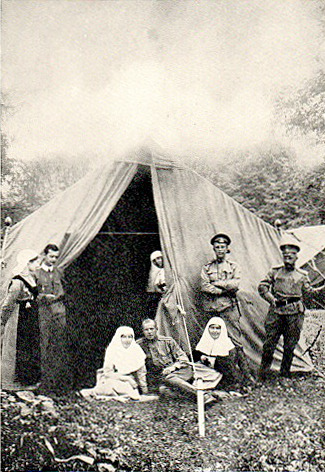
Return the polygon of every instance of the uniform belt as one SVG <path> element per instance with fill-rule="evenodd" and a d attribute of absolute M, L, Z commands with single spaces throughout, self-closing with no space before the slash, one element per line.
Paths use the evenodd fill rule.
<path fill-rule="evenodd" d="M 277 300 L 275 303 L 275 305 L 277 308 L 286 306 L 293 303 L 300 301 L 300 298 L 298 297 L 290 297 L 283 300 Z"/>

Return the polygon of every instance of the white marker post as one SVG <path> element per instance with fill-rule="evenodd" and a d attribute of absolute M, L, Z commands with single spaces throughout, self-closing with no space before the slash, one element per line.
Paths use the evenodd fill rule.
<path fill-rule="evenodd" d="M 190 364 L 192 365 L 194 378 L 197 382 L 197 392 L 198 414 L 199 436 L 205 437 L 205 425 L 204 402 L 204 391 L 203 382 L 202 378 L 198 377 L 196 371 L 189 337 L 186 322 L 186 312 L 181 304 L 176 304 L 177 307 L 182 316 L 188 346 L 191 360 Z M 181 298 L 180 293 L 179 294 L 179 298 Z M 174 285 L 177 287 L 177 284 Z"/>
<path fill-rule="evenodd" d="M 202 378 L 198 378 L 197 381 L 197 394 L 198 414 L 198 415 L 199 436 L 204 437 L 205 437 L 205 423 L 204 402 L 204 390 Z"/>

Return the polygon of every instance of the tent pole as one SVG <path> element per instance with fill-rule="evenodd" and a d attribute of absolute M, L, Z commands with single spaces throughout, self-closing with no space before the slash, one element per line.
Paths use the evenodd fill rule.
<path fill-rule="evenodd" d="M 178 298 L 177 308 L 182 316 L 185 333 L 190 355 L 191 365 L 193 369 L 193 374 L 194 378 L 197 382 L 197 400 L 198 416 L 198 420 L 199 436 L 205 437 L 205 423 L 204 400 L 204 392 L 203 381 L 201 377 L 198 377 L 195 366 L 191 345 L 187 328 L 186 319 L 186 313 L 183 304 L 183 302 L 179 286 L 179 280 L 174 270 L 173 271 L 173 276 L 175 285 L 176 297 L 176 302 Z"/>
<path fill-rule="evenodd" d="M 186 339 L 188 346 L 190 358 L 193 370 L 193 374 L 194 378 L 200 384 L 200 390 L 197 385 L 198 418 L 199 426 L 199 436 L 205 436 L 205 429 L 204 406 L 204 398 L 203 383 L 202 379 L 197 378 L 197 374 L 194 361 L 191 345 L 187 328 L 186 319 L 186 313 L 184 307 L 182 296 L 179 284 L 179 279 L 175 269 L 171 263 L 172 276 L 174 281 L 175 286 L 176 306 L 182 316 Z M 160 194 L 157 171 L 153 162 L 151 167 L 152 179 L 156 184 Z M 166 229 L 167 235 L 168 233 Z"/>
<path fill-rule="evenodd" d="M 173 274 L 173 277 L 175 285 L 176 297 L 177 304 L 176 306 L 179 311 L 181 315 L 183 320 L 183 324 L 185 332 L 186 340 L 188 346 L 190 358 L 193 367 L 194 375 L 195 376 L 196 375 L 195 366 L 192 350 L 186 322 L 186 313 L 185 311 L 181 293 L 179 286 L 179 280 L 176 273 L 174 269 L 172 270 Z"/>

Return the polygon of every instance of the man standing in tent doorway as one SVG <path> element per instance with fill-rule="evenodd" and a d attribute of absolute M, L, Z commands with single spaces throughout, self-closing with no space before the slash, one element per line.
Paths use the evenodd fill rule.
<path fill-rule="evenodd" d="M 156 316 L 157 307 L 160 299 L 162 295 L 166 289 L 165 276 L 163 255 L 161 251 L 159 250 L 153 252 L 150 256 L 150 260 L 151 264 L 148 283 L 147 288 L 148 297 L 147 302 L 148 315 L 153 318 Z"/>
<path fill-rule="evenodd" d="M 41 355 L 41 389 L 45 392 L 60 392 L 68 390 L 71 385 L 71 373 L 69 363 L 66 320 L 66 314 L 65 307 L 63 302 L 64 292 L 61 280 L 62 275 L 56 266 L 59 255 L 59 248 L 54 244 L 48 244 L 43 251 L 44 256 L 41 266 L 37 275 L 37 280 L 39 292 L 38 300 L 39 304 L 39 312 Z"/>
<path fill-rule="evenodd" d="M 259 294 L 270 304 L 269 310 L 265 322 L 266 339 L 263 346 L 263 350 L 259 376 L 262 381 L 266 379 L 272 363 L 274 351 L 282 334 L 283 336 L 283 356 L 281 364 L 280 373 L 282 377 L 290 378 L 290 371 L 295 349 L 300 337 L 304 319 L 304 306 L 301 300 L 305 292 L 315 292 L 322 289 L 324 285 L 316 288 L 312 287 L 306 271 L 296 268 L 297 255 L 300 250 L 300 247 L 297 241 L 289 237 L 284 237 L 280 245 L 280 249 L 282 253 L 283 265 L 272 268 L 266 276 L 260 283 L 258 287 Z"/>
<path fill-rule="evenodd" d="M 237 304 L 236 293 L 238 291 L 240 282 L 240 270 L 237 264 L 227 258 L 227 254 L 230 252 L 229 247 L 231 240 L 227 234 L 222 233 L 218 233 L 210 241 L 216 256 L 213 260 L 204 265 L 201 272 L 201 289 L 203 293 L 203 308 L 206 314 L 209 318 L 217 316 L 223 319 L 227 328 L 228 334 L 236 349 L 237 362 L 245 380 L 254 384 L 255 380 L 252 375 L 243 348 L 242 339 L 242 333 L 240 325 L 240 315 Z"/>

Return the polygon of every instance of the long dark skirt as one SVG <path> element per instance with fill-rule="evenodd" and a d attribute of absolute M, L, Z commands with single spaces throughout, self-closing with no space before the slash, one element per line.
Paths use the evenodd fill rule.
<path fill-rule="evenodd" d="M 38 382 L 41 376 L 40 359 L 40 336 L 38 312 L 37 304 L 33 302 L 20 302 L 19 308 L 17 332 L 16 355 L 16 363 L 15 374 L 16 380 L 24 385 L 32 385 Z"/>
<path fill-rule="evenodd" d="M 213 368 L 218 372 L 220 372 L 223 376 L 219 384 L 218 385 L 218 389 L 224 390 L 228 390 L 234 388 L 240 381 L 240 374 L 237 366 L 236 357 L 236 350 L 232 349 L 227 356 L 216 356 Z M 199 361 L 202 354 L 205 355 L 198 351 L 193 351 L 193 355 L 195 362 Z"/>

